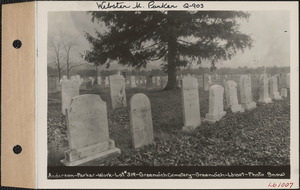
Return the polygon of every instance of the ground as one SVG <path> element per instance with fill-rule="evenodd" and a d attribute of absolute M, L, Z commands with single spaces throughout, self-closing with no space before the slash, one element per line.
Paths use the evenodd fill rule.
<path fill-rule="evenodd" d="M 255 110 L 232 114 L 228 109 L 226 115 L 219 121 L 214 124 L 211 124 L 202 122 L 201 126 L 189 133 L 182 131 L 183 122 L 181 96 L 181 90 L 163 91 L 156 89 L 150 91 L 145 88 L 126 88 L 127 103 L 135 93 L 145 93 L 150 100 L 152 112 L 155 143 L 136 149 L 132 148 L 128 108 L 112 109 L 108 87 L 96 87 L 90 91 L 81 91 L 80 94 L 84 94 L 88 93 L 97 94 L 107 103 L 108 115 L 108 125 L 110 133 L 110 138 L 115 141 L 116 147 L 121 149 L 122 156 L 98 165 L 130 166 L 137 165 L 160 166 L 240 166 L 269 165 L 273 166 L 282 165 L 289 165 L 290 161 L 290 100 L 286 99 L 275 101 L 270 104 L 259 104 Z M 64 158 L 64 151 L 68 149 L 67 131 L 65 119 L 61 112 L 61 103 L 49 103 L 48 108 L 48 165 L 53 166 L 60 166 L 60 160 Z M 201 119 L 208 111 L 208 93 L 199 89 Z M 252 90 L 254 99 L 256 102 L 258 98 L 257 91 L 255 84 Z M 60 99 L 60 93 L 49 95 L 49 98 Z"/>

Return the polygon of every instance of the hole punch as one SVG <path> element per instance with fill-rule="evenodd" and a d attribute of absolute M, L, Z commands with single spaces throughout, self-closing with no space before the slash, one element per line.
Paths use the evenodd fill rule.
<path fill-rule="evenodd" d="M 14 40 L 13 45 L 13 47 L 17 49 L 21 48 L 22 44 L 22 42 L 18 39 L 16 40 Z"/>
<path fill-rule="evenodd" d="M 17 145 L 13 147 L 13 152 L 16 154 L 20 154 L 22 151 L 22 147 L 19 145 Z"/>

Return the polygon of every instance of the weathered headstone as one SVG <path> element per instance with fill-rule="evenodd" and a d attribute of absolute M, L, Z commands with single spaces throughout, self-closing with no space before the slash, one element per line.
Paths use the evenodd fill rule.
<path fill-rule="evenodd" d="M 231 80 L 225 82 L 225 93 L 227 105 L 228 109 L 229 107 L 233 113 L 236 112 L 244 112 L 244 110 L 238 102 L 237 91 L 237 83 Z"/>
<path fill-rule="evenodd" d="M 270 97 L 271 99 L 280 100 L 281 98 L 281 97 L 278 91 L 277 81 L 277 77 L 275 76 L 273 76 L 269 78 L 270 92 Z"/>
<path fill-rule="evenodd" d="M 156 86 L 156 76 L 153 76 L 152 79 L 152 85 L 155 86 Z"/>
<path fill-rule="evenodd" d="M 287 89 L 285 88 L 281 88 L 281 96 L 287 98 L 288 96 Z"/>
<path fill-rule="evenodd" d="M 205 121 L 211 122 L 213 123 L 221 119 L 226 113 L 224 110 L 223 97 L 224 92 L 224 88 L 222 86 L 218 85 L 213 85 L 210 87 L 209 94 L 209 113 L 206 114 Z"/>
<path fill-rule="evenodd" d="M 151 107 L 150 102 L 148 98 L 145 94 L 139 93 L 134 95 L 133 95 L 130 100 L 130 122 L 132 138 L 133 147 L 138 148 L 144 145 L 146 145 L 153 142 L 154 140 L 153 127 L 152 122 Z"/>
<path fill-rule="evenodd" d="M 268 78 L 267 76 L 268 75 L 262 74 L 259 79 L 259 102 L 264 103 L 271 103 L 272 101 L 270 97 L 269 96 Z"/>
<path fill-rule="evenodd" d="M 251 83 L 251 79 L 249 75 L 241 75 L 240 77 L 239 86 L 240 88 L 241 104 L 244 109 L 249 110 L 254 109 L 256 107 L 256 103 L 253 101 L 252 96 Z"/>
<path fill-rule="evenodd" d="M 48 93 L 57 93 L 57 80 L 55 75 L 49 75 L 48 78 Z"/>
<path fill-rule="evenodd" d="M 184 123 L 183 130 L 188 131 L 195 129 L 197 127 L 201 124 L 200 113 L 200 108 L 198 90 L 198 83 L 196 78 L 188 76 L 185 76 L 181 81 L 182 85 L 181 89 L 182 95 L 183 116 Z"/>
<path fill-rule="evenodd" d="M 68 109 L 70 105 L 71 101 L 72 98 L 79 95 L 79 86 L 80 86 L 78 81 L 76 80 L 71 80 L 65 79 L 63 80 L 62 81 L 62 89 L 61 93 L 62 101 L 62 114 L 65 115 L 66 113 L 66 109 Z"/>
<path fill-rule="evenodd" d="M 137 87 L 135 79 L 135 76 L 130 76 L 130 87 L 133 88 Z"/>
<path fill-rule="evenodd" d="M 85 165 L 90 166 L 94 165 L 95 166 L 99 165 L 99 161 L 106 159 L 113 158 L 119 156 L 121 152 L 119 148 L 115 148 L 115 144 L 113 140 L 109 139 L 109 135 L 107 115 L 106 104 L 104 101 L 102 101 L 99 95 L 86 94 L 86 95 L 77 96 L 73 98 L 69 108 L 67 111 L 67 125 L 69 145 L 69 150 L 65 151 L 65 159 L 61 161 L 64 165 L 69 166 Z"/>
<path fill-rule="evenodd" d="M 125 80 L 123 76 L 121 75 L 111 75 L 110 77 L 109 75 L 110 93 L 111 97 L 112 105 L 113 108 L 126 107 L 127 107 L 126 97 L 125 88 Z"/>

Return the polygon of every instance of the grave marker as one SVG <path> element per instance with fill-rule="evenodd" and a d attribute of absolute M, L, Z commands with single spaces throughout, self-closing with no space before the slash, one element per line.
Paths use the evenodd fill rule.
<path fill-rule="evenodd" d="M 109 139 L 109 134 L 107 116 L 106 103 L 102 101 L 99 95 L 84 94 L 86 95 L 77 96 L 73 98 L 69 108 L 67 111 L 67 125 L 69 145 L 69 150 L 65 151 L 65 159 L 61 161 L 66 166 L 89 165 L 87 166 L 95 165 L 95 166 L 99 165 L 98 161 L 105 159 L 112 158 L 119 156 L 121 152 L 119 148 L 115 148 L 115 144 L 113 140 Z"/>
<path fill-rule="evenodd" d="M 152 119 L 150 102 L 148 98 L 145 94 L 139 93 L 134 95 L 133 95 L 130 100 L 130 122 L 132 138 L 133 147 L 138 148 L 144 145 L 150 144 L 150 143 L 154 142 L 154 136 L 153 132 Z"/>
<path fill-rule="evenodd" d="M 127 107 L 126 97 L 125 88 L 125 78 L 121 75 L 111 75 L 110 77 L 109 75 L 110 92 L 112 103 L 112 107 L 115 108 L 123 107 Z"/>
<path fill-rule="evenodd" d="M 241 99 L 241 104 L 244 109 L 249 110 L 254 109 L 256 107 L 256 103 L 252 100 L 251 80 L 250 76 L 248 75 L 241 75 L 239 83 Z"/>
<path fill-rule="evenodd" d="M 55 75 L 49 75 L 48 78 L 48 93 L 57 93 L 57 80 Z"/>
<path fill-rule="evenodd" d="M 285 88 L 281 88 L 281 96 L 287 98 L 288 96 L 287 89 Z"/>
<path fill-rule="evenodd" d="M 263 74 L 262 74 L 259 79 L 259 83 L 260 87 L 259 92 L 259 102 L 264 103 L 271 103 L 272 101 L 270 97 L 269 96 L 268 78 L 267 75 Z"/>
<path fill-rule="evenodd" d="M 225 82 L 225 93 L 227 105 L 227 107 L 229 107 L 233 113 L 238 112 L 244 112 L 244 110 L 238 102 L 237 91 L 237 83 L 231 80 Z"/>
<path fill-rule="evenodd" d="M 183 113 L 183 117 L 184 123 L 183 130 L 188 131 L 192 130 L 199 126 L 201 124 L 200 113 L 199 97 L 198 92 L 198 83 L 196 78 L 188 76 L 186 76 L 181 80 L 182 86 L 181 90 L 182 92 L 182 99 Z"/>
<path fill-rule="evenodd" d="M 66 113 L 66 109 L 68 109 L 70 105 L 71 101 L 72 98 L 79 95 L 79 82 L 76 80 L 72 80 L 64 79 L 66 80 L 62 80 L 62 89 L 61 93 L 62 101 L 62 114 L 65 115 Z"/>
<path fill-rule="evenodd" d="M 137 87 L 135 79 L 135 76 L 130 76 L 130 87 L 133 88 Z"/>
<path fill-rule="evenodd" d="M 209 94 L 209 113 L 206 114 L 205 122 L 206 121 L 211 122 L 213 123 L 221 119 L 226 113 L 224 110 L 223 99 L 224 89 L 222 86 L 218 85 L 213 85 L 210 87 Z"/>
<path fill-rule="evenodd" d="M 273 76 L 269 78 L 270 92 L 270 97 L 271 99 L 280 100 L 281 98 L 281 96 L 279 95 L 277 83 L 277 77 L 275 76 Z"/>

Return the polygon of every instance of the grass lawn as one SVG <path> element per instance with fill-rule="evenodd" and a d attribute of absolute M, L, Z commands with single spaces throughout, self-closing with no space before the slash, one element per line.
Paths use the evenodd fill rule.
<path fill-rule="evenodd" d="M 143 147 L 139 149 L 133 149 L 131 142 L 130 125 L 128 108 L 112 109 L 109 91 L 109 87 L 97 87 L 90 91 L 81 91 L 80 94 L 99 94 L 102 99 L 107 102 L 108 124 L 110 134 L 110 138 L 115 141 L 116 147 L 121 149 L 121 156 L 105 163 L 98 163 L 102 165 L 130 166 L 137 165 L 160 166 L 220 166 L 269 165 L 273 166 L 282 165 L 288 165 L 290 162 L 290 100 L 286 99 L 275 101 L 271 104 L 263 105 L 258 104 L 257 108 L 249 112 L 231 114 L 227 109 L 227 113 L 221 120 L 214 124 L 204 123 L 192 132 L 188 133 L 181 130 L 183 125 L 181 94 L 181 90 L 165 91 L 156 90 L 148 91 L 144 88 L 126 89 L 126 93 L 128 105 L 131 97 L 136 93 L 145 93 L 150 100 L 152 112 L 155 143 Z M 60 166 L 60 160 L 64 158 L 64 151 L 68 149 L 67 131 L 65 119 L 61 112 L 61 103 L 50 103 L 48 106 L 48 166 Z M 201 119 L 208 111 L 208 93 L 199 89 Z M 258 100 L 257 89 L 257 84 L 254 83 L 252 91 L 254 101 Z M 60 93 L 49 95 L 49 98 L 60 99 Z"/>

